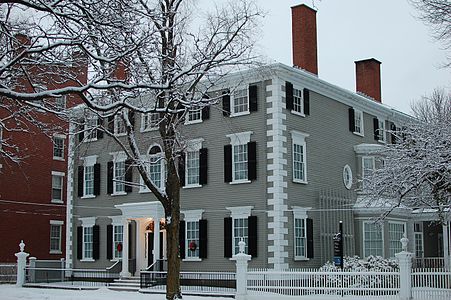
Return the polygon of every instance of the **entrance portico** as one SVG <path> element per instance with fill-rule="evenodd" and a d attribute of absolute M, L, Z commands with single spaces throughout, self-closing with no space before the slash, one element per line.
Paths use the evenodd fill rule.
<path fill-rule="evenodd" d="M 145 269 L 150 265 L 149 257 L 153 258 L 151 263 L 155 263 L 162 255 L 160 255 L 166 252 L 160 246 L 160 234 L 161 230 L 160 222 L 164 220 L 164 210 L 160 202 L 156 201 L 152 202 L 144 202 L 115 205 L 116 208 L 121 210 L 122 214 L 122 223 L 124 227 L 123 240 L 122 266 L 121 277 L 127 277 L 131 276 L 129 269 L 129 262 L 128 258 L 130 257 L 129 241 L 135 239 L 136 243 L 136 269 L 139 270 Z M 136 221 L 136 237 L 129 236 L 129 230 L 127 230 L 130 221 Z M 164 231 L 161 235 L 164 239 L 165 236 Z M 149 239 L 153 237 L 153 241 Z"/>

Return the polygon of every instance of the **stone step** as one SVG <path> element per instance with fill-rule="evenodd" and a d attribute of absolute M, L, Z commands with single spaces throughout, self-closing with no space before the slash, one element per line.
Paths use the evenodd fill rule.
<path fill-rule="evenodd" d="M 138 286 L 113 286 L 111 285 L 107 287 L 109 290 L 118 291 L 125 291 L 136 292 L 140 290 L 140 287 Z"/>

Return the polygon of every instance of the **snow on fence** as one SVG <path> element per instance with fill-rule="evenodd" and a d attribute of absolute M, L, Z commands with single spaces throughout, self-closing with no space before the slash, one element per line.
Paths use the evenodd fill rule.
<path fill-rule="evenodd" d="M 368 272 L 342 271 L 320 271 L 312 269 L 295 269 L 279 271 L 268 269 L 250 269 L 247 274 L 248 278 L 247 290 L 250 295 L 262 295 L 268 293 L 290 296 L 334 295 L 353 296 L 365 297 L 366 296 L 384 296 L 384 299 L 398 294 L 399 290 L 399 272 L 388 271 Z"/>
<path fill-rule="evenodd" d="M 413 269 L 411 277 L 412 277 L 412 296 L 417 299 L 421 298 L 440 299 L 451 299 L 451 271 L 440 268 L 436 269 L 432 268 L 428 268 L 426 269 Z"/>
<path fill-rule="evenodd" d="M 0 283 L 12 283 L 16 282 L 17 276 L 17 272 L 16 274 L 17 269 L 17 265 L 15 264 L 0 264 Z"/>

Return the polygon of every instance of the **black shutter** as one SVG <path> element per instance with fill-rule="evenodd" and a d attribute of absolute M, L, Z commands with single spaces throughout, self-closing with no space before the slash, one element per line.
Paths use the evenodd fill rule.
<path fill-rule="evenodd" d="M 232 219 L 231 217 L 228 217 L 224 218 L 224 257 L 229 258 L 233 257 L 232 256 Z"/>
<path fill-rule="evenodd" d="M 102 139 L 104 134 L 103 130 L 102 126 L 103 128 L 103 119 L 99 117 L 97 119 L 97 125 L 99 128 L 97 130 L 97 139 Z"/>
<path fill-rule="evenodd" d="M 79 130 L 78 136 L 79 142 L 82 142 L 84 138 L 84 123 L 82 122 L 83 123 L 78 126 L 78 132 Z"/>
<path fill-rule="evenodd" d="M 249 216 L 248 219 L 248 254 L 252 256 L 253 258 L 257 257 L 257 216 Z"/>
<path fill-rule="evenodd" d="M 107 164 L 107 192 L 108 194 L 112 194 L 113 192 L 113 187 L 114 169 L 114 165 L 113 161 L 109 161 Z"/>
<path fill-rule="evenodd" d="M 286 106 L 287 110 L 293 110 L 294 106 L 293 88 L 293 84 L 290 82 L 286 82 L 285 84 L 286 102 Z"/>
<path fill-rule="evenodd" d="M 210 106 L 208 105 L 204 107 L 203 107 L 201 112 L 202 114 L 202 120 L 206 120 L 210 118 Z"/>
<path fill-rule="evenodd" d="M 186 250 L 185 243 L 185 221 L 180 221 L 179 226 L 179 250 L 180 258 L 183 259 L 185 258 L 185 248 Z"/>
<path fill-rule="evenodd" d="M 232 145 L 225 145 L 224 148 L 224 181 L 227 182 L 231 182 L 232 180 Z"/>
<path fill-rule="evenodd" d="M 128 117 L 132 127 L 133 129 L 135 126 L 135 111 L 133 110 L 129 110 L 128 115 Z"/>
<path fill-rule="evenodd" d="M 355 113 L 353 108 L 349 108 L 348 112 L 349 114 L 349 131 L 354 132 L 355 130 Z"/>
<path fill-rule="evenodd" d="M 101 182 L 100 176 L 101 172 L 100 171 L 100 165 L 101 164 L 97 163 L 95 164 L 94 165 L 94 195 L 98 196 L 99 194 L 100 196 L 100 180 Z"/>
<path fill-rule="evenodd" d="M 207 225 L 208 224 L 207 220 L 199 220 L 199 258 L 207 258 L 207 248 L 208 250 L 207 243 L 208 245 Z"/>
<path fill-rule="evenodd" d="M 252 112 L 257 111 L 258 109 L 258 86 L 256 85 L 253 85 L 249 86 L 249 111 Z"/>
<path fill-rule="evenodd" d="M 113 116 L 109 116 L 107 120 L 107 126 L 108 130 L 110 133 L 114 133 L 114 121 L 115 117 Z"/>
<path fill-rule="evenodd" d="M 112 259 L 113 257 L 113 225 L 107 225 L 107 259 Z"/>
<path fill-rule="evenodd" d="M 129 193 L 133 192 L 132 191 L 133 184 L 132 186 L 133 180 L 133 173 L 132 160 L 126 160 L 125 165 L 125 178 L 124 178 L 127 183 L 125 185 L 125 192 Z"/>
<path fill-rule="evenodd" d="M 246 145 L 248 145 L 248 180 L 256 180 L 257 178 L 257 167 L 256 148 L 256 142 L 250 142 Z"/>
<path fill-rule="evenodd" d="M 229 91 L 224 91 L 223 94 L 222 98 L 223 106 L 223 116 L 230 116 L 231 109 L 230 96 Z"/>
<path fill-rule="evenodd" d="M 374 138 L 377 142 L 379 139 L 379 123 L 378 118 L 373 118 L 373 122 L 374 134 Z"/>
<path fill-rule="evenodd" d="M 308 89 L 306 88 L 304 88 L 303 91 L 303 97 L 304 109 L 304 113 L 305 115 L 309 115 L 310 113 L 310 94 Z"/>
<path fill-rule="evenodd" d="M 199 174 L 199 184 L 203 184 L 201 185 L 207 184 L 208 180 L 208 149 L 206 148 L 201 148 L 199 152 L 199 161 L 200 165 Z"/>
<path fill-rule="evenodd" d="M 78 226 L 77 229 L 77 259 L 81 260 L 82 258 L 83 260 L 83 228 L 82 226 Z"/>
<path fill-rule="evenodd" d="M 396 133 L 397 129 L 395 125 L 395 124 L 392 123 L 390 128 L 391 132 L 390 134 L 391 138 L 391 142 L 392 144 L 396 144 Z"/>
<path fill-rule="evenodd" d="M 99 252 L 100 244 L 100 230 L 99 225 L 94 225 L 93 228 L 93 258 L 94 260 L 98 260 L 100 251 Z"/>
<path fill-rule="evenodd" d="M 78 192 L 78 197 L 82 197 L 84 193 L 83 189 L 84 179 L 84 166 L 78 166 L 78 184 L 77 188 Z"/>
<path fill-rule="evenodd" d="M 307 222 L 306 227 L 307 231 L 306 235 L 307 239 L 307 258 L 314 258 L 314 252 L 313 233 L 313 221 L 311 218 L 307 218 L 306 220 Z"/>
<path fill-rule="evenodd" d="M 178 172 L 179 176 L 180 186 L 185 186 L 185 167 L 186 155 L 183 151 L 180 155 L 178 165 Z"/>

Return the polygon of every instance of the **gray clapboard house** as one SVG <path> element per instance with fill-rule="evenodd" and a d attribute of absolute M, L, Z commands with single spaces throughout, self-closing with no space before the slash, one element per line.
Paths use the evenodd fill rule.
<path fill-rule="evenodd" d="M 229 75 L 218 87 L 217 94 L 229 90 L 218 105 L 188 114 L 183 133 L 187 140 L 181 195 L 182 217 L 180 243 L 183 270 L 234 270 L 234 264 L 229 258 L 238 251 L 238 241 L 244 237 L 247 252 L 253 256 L 249 266 L 280 269 L 319 266 L 333 257 L 333 238 L 341 219 L 344 224 L 344 255 L 378 255 L 390 257 L 401 250 L 400 238 L 406 232 L 417 255 L 427 247 L 417 234 L 424 221 L 415 224 L 410 210 L 395 210 L 380 228 L 371 221 L 381 211 L 356 204 L 363 188 L 361 180 L 379 164 L 374 153 L 381 145 L 392 142 L 392 136 L 386 131 L 400 126 L 410 117 L 381 103 L 380 62 L 372 58 L 356 62 L 357 92 L 351 92 L 320 79 L 317 74 L 316 47 L 316 12 L 304 5 L 292 7 L 293 21 L 293 58 L 295 67 L 277 64 Z M 165 256 L 164 210 L 152 193 L 143 187 L 126 185 L 121 181 L 140 183 L 140 174 L 128 166 L 125 155 L 111 139 L 100 132 L 94 132 L 87 136 L 70 138 L 70 146 L 74 151 L 69 167 L 68 233 L 67 266 L 78 268 L 106 268 L 120 261 L 123 277 L 144 269 Z M 154 129 L 158 115 L 133 116 L 141 149 L 149 163 L 149 171 L 154 182 L 164 189 L 164 166 L 158 134 Z M 86 119 L 85 128 L 98 124 L 94 117 Z M 120 136 L 120 127 L 115 120 L 111 125 Z"/>

